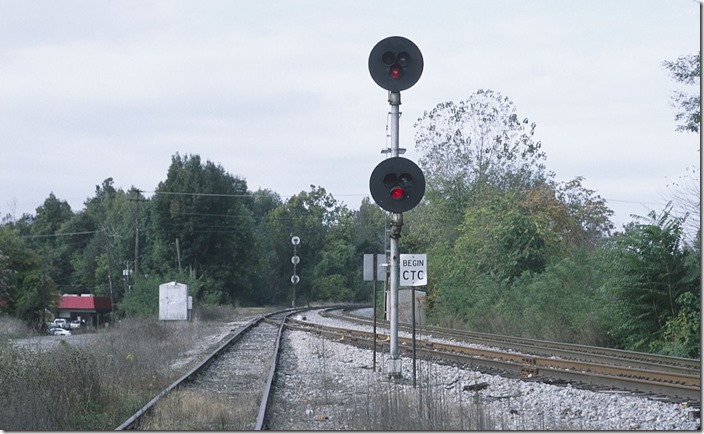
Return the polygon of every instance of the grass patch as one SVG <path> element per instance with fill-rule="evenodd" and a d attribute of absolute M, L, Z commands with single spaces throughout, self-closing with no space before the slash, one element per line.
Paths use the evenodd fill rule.
<path fill-rule="evenodd" d="M 106 330 L 97 330 L 91 343 L 71 344 L 71 337 L 61 340 L 59 345 L 41 349 L 40 343 L 22 346 L 13 343 L 8 337 L 22 335 L 22 331 L 7 327 L 8 321 L 3 318 L 0 339 L 0 421 L 4 430 L 52 431 L 57 430 L 111 430 L 118 426 L 154 396 L 182 375 L 202 358 L 192 350 L 203 345 L 209 336 L 220 334 L 239 313 L 234 309 L 220 309 L 211 321 L 181 321 L 165 322 L 136 319 L 124 320 Z M 219 342 L 211 338 L 213 347 Z"/>
<path fill-rule="evenodd" d="M 150 411 L 149 416 L 140 422 L 139 429 L 144 430 L 170 431 L 175 430 L 204 431 L 210 430 L 227 431 L 252 430 L 255 422 L 252 418 L 252 414 L 257 414 L 259 405 L 259 397 L 254 393 L 252 397 L 242 399 L 235 402 L 225 397 L 204 394 L 200 391 L 195 391 L 184 388 L 179 388 L 164 398 Z"/>

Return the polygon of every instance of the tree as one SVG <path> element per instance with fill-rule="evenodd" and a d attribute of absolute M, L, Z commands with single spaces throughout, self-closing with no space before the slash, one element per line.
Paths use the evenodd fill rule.
<path fill-rule="evenodd" d="M 375 204 L 372 203 L 369 197 L 364 197 L 361 203 L 359 210 L 352 211 L 353 219 L 352 223 L 354 227 L 352 235 L 355 248 L 360 254 L 369 253 L 379 253 L 383 252 L 385 245 L 385 230 L 387 219 L 387 213 Z"/>
<path fill-rule="evenodd" d="M 9 303 L 10 294 L 11 288 L 11 280 L 15 270 L 9 269 L 9 257 L 3 254 L 2 249 L 0 249 L 0 311 L 6 309 Z"/>
<path fill-rule="evenodd" d="M 675 61 L 666 61 L 662 63 L 676 82 L 689 86 L 694 85 L 697 90 L 691 94 L 680 91 L 675 91 L 672 97 L 672 105 L 680 110 L 675 117 L 675 121 L 683 122 L 676 126 L 677 131 L 698 133 L 700 126 L 700 96 L 699 92 L 700 74 L 700 52 L 696 54 L 680 57 Z M 688 241 L 692 241 L 700 230 L 700 166 L 694 166 L 687 169 L 688 173 L 669 185 L 673 190 L 671 196 L 677 211 L 682 215 L 690 215 L 685 224 Z"/>
<path fill-rule="evenodd" d="M 463 265 L 472 269 L 471 273 L 488 274 L 499 280 L 512 281 L 525 272 L 540 272 L 547 266 L 549 247 L 546 238 L 535 218 L 521 201 L 521 196 L 515 192 L 491 195 L 491 199 L 480 202 L 475 206 L 468 207 L 465 216 L 465 220 L 461 228 L 462 234 L 455 246 L 455 250 Z"/>
<path fill-rule="evenodd" d="M 701 217 L 700 170 L 699 166 L 688 167 L 687 173 L 678 177 L 678 179 L 668 184 L 671 189 L 669 195 L 673 205 L 673 209 L 677 211 L 678 215 L 686 217 L 683 223 L 683 227 L 685 234 L 685 241 L 690 244 L 696 244 L 696 240 L 701 233 Z"/>
<path fill-rule="evenodd" d="M 663 65 L 670 73 L 673 78 L 679 83 L 696 86 L 697 91 L 691 95 L 681 91 L 675 91 L 672 100 L 673 104 L 679 111 L 675 116 L 676 122 L 683 122 L 676 126 L 677 131 L 684 131 L 698 133 L 700 122 L 700 96 L 698 92 L 700 79 L 700 53 L 680 57 L 674 61 L 664 61 Z"/>
<path fill-rule="evenodd" d="M 53 246 L 56 242 L 53 236 L 59 231 L 62 225 L 72 217 L 73 213 L 70 206 L 66 201 L 60 200 L 52 193 L 48 197 L 41 206 L 36 209 L 36 216 L 33 220 L 31 226 L 33 235 L 37 237 L 47 237 L 47 243 Z"/>
<path fill-rule="evenodd" d="M 545 155 L 541 150 L 541 143 L 533 139 L 536 125 L 525 118 L 520 120 L 512 101 L 497 92 L 480 89 L 466 100 L 456 104 L 452 102 L 441 103 L 428 112 L 414 124 L 416 149 L 423 153 L 419 161 L 428 182 L 428 190 L 438 193 L 439 197 L 457 204 L 462 209 L 472 188 L 480 188 L 484 185 L 491 185 L 503 189 L 527 186 L 544 177 L 544 163 Z"/>
<path fill-rule="evenodd" d="M 552 242 L 561 255 L 567 255 L 572 248 L 582 248 L 593 249 L 602 238 L 608 236 L 614 228 L 610 219 L 614 212 L 606 206 L 606 201 L 593 190 L 588 189 L 582 185 L 584 178 L 579 176 L 571 180 L 558 183 L 551 180 L 537 184 L 524 193 L 521 203 L 536 220 L 546 238 L 555 238 Z"/>
<path fill-rule="evenodd" d="M 15 314 L 19 317 L 23 319 L 37 330 L 41 330 L 44 326 L 45 318 L 45 311 L 49 308 L 56 306 L 59 295 L 56 285 L 49 275 L 48 270 L 40 265 L 30 272 L 25 274 L 21 282 L 22 289 L 17 298 L 15 304 Z"/>
<path fill-rule="evenodd" d="M 313 273 L 312 299 L 324 301 L 354 301 L 354 273 L 349 270 L 357 270 L 360 257 L 356 252 L 351 240 L 351 234 L 349 230 L 340 228 L 328 235 L 328 241 L 321 255 L 320 261 L 315 265 Z"/>
<path fill-rule="evenodd" d="M 349 219 L 350 211 L 323 188 L 311 185 L 309 192 L 302 192 L 289 198 L 284 204 L 269 215 L 272 231 L 276 238 L 274 243 L 274 247 L 277 253 L 279 267 L 276 274 L 280 276 L 279 287 L 284 288 L 291 288 L 290 278 L 292 270 L 291 257 L 293 250 L 291 236 L 298 236 L 301 240 L 296 253 L 300 258 L 300 262 L 297 267 L 297 272 L 301 279 L 300 283 L 296 285 L 296 303 L 308 301 L 314 293 L 313 282 L 316 276 L 315 268 L 321 261 L 327 249 L 332 248 L 329 244 L 331 234 L 337 226 Z"/>
<path fill-rule="evenodd" d="M 172 163 L 168 170 L 167 179 L 158 185 L 150 208 L 154 248 L 152 265 L 160 275 L 174 279 L 182 272 L 188 271 L 192 277 L 208 280 L 213 290 L 223 292 L 223 299 L 232 302 L 248 298 L 251 292 L 248 275 L 255 253 L 250 250 L 253 243 L 253 218 L 245 203 L 251 199 L 245 181 L 226 173 L 222 167 L 211 162 L 202 163 L 198 155 L 180 157 L 177 153 L 172 158 Z M 198 299 L 204 294 L 196 293 Z"/>
<path fill-rule="evenodd" d="M 526 188 L 546 178 L 544 163 L 545 157 L 540 142 L 534 140 L 536 124 L 525 118 L 521 120 L 512 101 L 497 92 L 480 89 L 464 101 L 440 103 L 433 109 L 427 112 L 414 124 L 416 149 L 422 153 L 419 163 L 424 172 L 427 182 L 424 202 L 432 205 L 428 207 L 417 206 L 418 220 L 425 220 L 428 237 L 452 242 L 458 236 L 457 229 L 462 222 L 465 209 L 473 200 L 480 200 L 480 196 L 493 192 L 496 188 L 503 190 Z"/>
<path fill-rule="evenodd" d="M 253 251 L 258 253 L 253 258 L 252 271 L 250 275 L 250 285 L 252 289 L 251 302 L 258 305 L 267 304 L 275 304 L 279 301 L 277 297 L 279 286 L 282 279 L 278 271 L 281 267 L 278 262 L 279 258 L 276 251 L 277 225 L 272 223 L 273 219 L 272 215 L 283 206 L 281 198 L 278 194 L 270 190 L 259 189 L 252 194 L 252 199 L 248 204 L 254 220 L 254 240 Z"/>
<path fill-rule="evenodd" d="M 62 235 L 66 233 L 63 226 L 75 215 L 66 201 L 57 198 L 55 194 L 51 193 L 41 206 L 36 209 L 36 217 L 32 220 L 30 228 L 31 238 L 31 246 L 41 256 L 45 259 L 47 272 L 53 281 L 61 287 L 69 287 L 72 267 L 70 261 L 70 246 Z"/>
<path fill-rule="evenodd" d="M 70 261 L 71 269 L 68 276 L 70 280 L 62 286 L 63 293 L 90 293 L 113 296 L 119 302 L 126 292 L 128 282 L 124 280 L 122 270 L 128 268 L 134 271 L 135 235 L 136 214 L 143 209 L 135 202 L 139 197 L 140 192 L 133 187 L 128 193 L 114 188 L 112 178 L 106 178 L 102 184 L 95 187 L 95 196 L 86 200 L 84 209 L 73 214 L 71 218 L 63 224 L 59 232 L 61 247 Z"/>
<path fill-rule="evenodd" d="M 610 254 L 611 277 L 606 287 L 607 291 L 613 294 L 614 322 L 611 332 L 620 344 L 628 349 L 640 351 L 658 351 L 661 347 L 668 324 L 678 319 L 683 302 L 691 309 L 692 303 L 684 294 L 698 294 L 700 290 L 700 269 L 698 261 L 692 260 L 695 252 L 682 246 L 682 228 L 683 218 L 671 216 L 671 204 L 659 215 L 653 210 L 646 218 L 638 217 L 638 221 L 629 225 L 623 233 L 616 236 Z"/>
<path fill-rule="evenodd" d="M 4 290 L 0 295 L 0 309 L 20 318 L 37 329 L 41 328 L 45 310 L 54 307 L 58 300 L 59 293 L 56 285 L 49 274 L 48 264 L 43 257 L 38 254 L 28 246 L 26 236 L 22 236 L 14 225 L 9 224 L 0 226 L 0 256 L 4 257 L 0 264 L 0 279 L 4 280 Z"/>

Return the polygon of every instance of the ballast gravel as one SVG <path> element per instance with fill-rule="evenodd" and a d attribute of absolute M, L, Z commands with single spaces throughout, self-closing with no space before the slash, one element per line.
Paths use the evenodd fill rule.
<path fill-rule="evenodd" d="M 663 402 L 622 392 L 597 392 L 579 389 L 569 385 L 559 386 L 486 374 L 457 366 L 445 365 L 423 360 L 416 360 L 416 386 L 413 385 L 413 360 L 402 356 L 402 378 L 390 378 L 387 369 L 387 353 L 376 352 L 376 371 L 373 367 L 373 352 L 301 331 L 289 330 L 285 332 L 279 369 L 274 390 L 273 409 L 268 428 L 275 430 L 331 430 L 344 429 L 391 430 L 395 429 L 440 430 L 474 429 L 489 430 L 700 430 L 699 409 L 680 404 Z M 348 325 L 310 312 L 306 314 L 306 320 L 342 327 Z"/>

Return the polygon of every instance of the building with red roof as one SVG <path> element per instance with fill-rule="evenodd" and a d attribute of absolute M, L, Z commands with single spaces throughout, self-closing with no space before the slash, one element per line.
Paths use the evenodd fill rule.
<path fill-rule="evenodd" d="M 60 296 L 56 318 L 65 318 L 67 321 L 78 320 L 85 324 L 96 326 L 106 322 L 105 315 L 113 312 L 113 305 L 111 297 L 101 296 L 95 296 L 91 294 L 64 294 Z"/>

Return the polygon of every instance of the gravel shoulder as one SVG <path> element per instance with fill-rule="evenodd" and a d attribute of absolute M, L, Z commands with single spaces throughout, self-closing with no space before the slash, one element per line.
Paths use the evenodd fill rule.
<path fill-rule="evenodd" d="M 402 356 L 403 376 L 402 380 L 388 379 L 386 354 L 377 352 L 377 372 L 372 370 L 372 351 L 353 347 L 299 331 L 286 331 L 274 402 L 278 408 L 272 418 L 271 430 L 395 429 L 584 430 L 699 430 L 700 420 L 689 415 L 694 409 L 682 404 L 667 403 L 626 393 L 593 392 L 568 386 L 556 386 L 538 382 L 505 378 L 456 366 L 445 365 L 417 360 L 417 388 L 412 385 L 412 360 Z M 414 421 L 390 421 L 388 414 L 378 414 L 370 405 L 381 407 L 390 402 L 401 412 L 404 402 L 422 409 L 431 405 L 443 405 L 447 412 L 439 411 L 437 419 L 419 417 Z M 315 322 L 318 315 L 308 314 L 308 320 Z M 330 319 L 324 318 L 327 324 L 332 325 Z M 432 413 L 424 410 L 413 413 Z M 472 390 L 479 384 L 481 390 Z"/>

